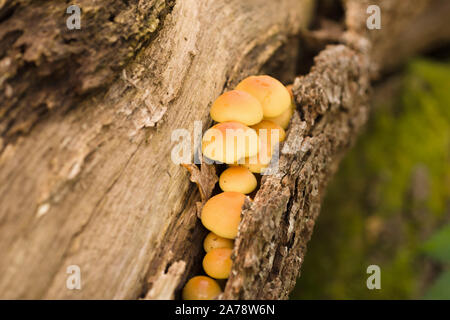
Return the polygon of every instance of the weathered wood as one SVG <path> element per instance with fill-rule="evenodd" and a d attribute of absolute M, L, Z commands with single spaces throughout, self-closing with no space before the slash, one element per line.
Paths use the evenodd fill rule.
<path fill-rule="evenodd" d="M 359 130 L 364 124 L 369 112 L 368 104 L 371 78 L 376 78 L 380 72 L 399 65 L 406 58 L 443 40 L 449 40 L 448 23 L 438 10 L 449 12 L 450 6 L 440 1 L 418 1 L 413 8 L 409 3 L 384 0 L 374 2 L 353 0 L 346 0 L 345 5 L 347 31 L 332 24 L 332 29 L 306 33 L 310 43 L 321 46 L 329 41 L 343 44 L 326 47 L 315 59 L 315 64 L 308 75 L 296 79 L 293 90 L 298 104 L 299 117 L 294 115 L 279 162 L 279 173 L 265 177 L 253 203 L 247 205 L 243 211 L 243 217 L 233 253 L 233 268 L 221 299 L 274 299 L 287 298 L 295 284 L 319 210 L 327 182 L 335 171 L 342 156 L 355 139 Z M 379 32 L 366 29 L 366 9 L 371 4 L 379 5 L 382 13 L 383 25 Z M 444 25 L 448 27 L 446 31 L 438 30 Z M 439 21 L 432 21 L 430 17 L 438 17 Z M 419 41 L 412 36 L 421 36 Z M 429 30 L 434 30 L 437 34 L 431 34 Z M 419 30 L 422 25 L 426 31 Z M 406 39 L 401 38 L 406 33 Z"/>
<path fill-rule="evenodd" d="M 368 115 L 369 63 L 361 54 L 343 45 L 329 47 L 317 56 L 315 64 L 309 75 L 296 79 L 293 90 L 297 99 L 299 112 L 292 119 L 287 138 L 282 146 L 277 172 L 263 177 L 260 188 L 254 200 L 243 212 L 243 217 L 233 253 L 234 257 L 232 273 L 227 283 L 223 298 L 228 299 L 272 299 L 287 298 L 294 285 L 306 251 L 306 245 L 310 238 L 327 182 L 337 168 L 338 161 L 357 136 L 358 131 L 364 124 Z"/>
<path fill-rule="evenodd" d="M 197 217 L 197 207 L 201 197 L 185 169 L 170 160 L 172 145 L 170 138 L 173 129 L 185 128 L 192 132 L 194 120 L 200 120 L 204 129 L 210 125 L 209 105 L 224 90 L 231 87 L 248 74 L 278 70 L 274 74 L 286 81 L 294 75 L 299 31 L 308 21 L 312 1 L 285 0 L 213 1 L 135 1 L 98 2 L 92 12 L 92 22 L 99 13 L 98 25 L 78 36 L 84 49 L 75 61 L 87 69 L 67 83 L 48 75 L 50 70 L 63 70 L 72 63 L 66 54 L 79 45 L 57 46 L 64 39 L 54 32 L 41 50 L 31 49 L 39 30 L 32 22 L 23 26 L 31 57 L 49 57 L 29 67 L 14 44 L 1 61 L 13 55 L 28 69 L 14 69 L 17 76 L 2 73 L 1 107 L 2 151 L 0 155 L 0 291 L 1 298 L 175 298 L 187 277 L 200 272 L 201 241 L 205 233 Z M 345 4 L 347 32 L 339 32 L 332 42 L 341 44 L 329 47 L 316 57 L 316 67 L 305 77 L 297 79 L 294 90 L 300 112 L 292 122 L 286 145 L 292 145 L 280 158 L 280 168 L 284 175 L 266 177 L 252 205 L 246 209 L 235 248 L 233 270 L 223 298 L 286 298 L 297 276 L 317 214 L 326 183 L 346 148 L 350 145 L 367 114 L 368 77 L 376 77 L 376 71 L 398 65 L 402 58 L 423 49 L 425 44 L 400 52 L 395 59 L 389 59 L 389 48 L 395 49 L 404 30 L 415 21 L 432 21 L 426 32 L 415 31 L 424 37 L 446 24 L 447 18 L 441 14 L 436 21 L 425 18 L 440 0 L 425 2 L 399 19 L 386 17 L 396 5 L 386 0 L 379 1 L 383 14 L 383 37 L 365 31 L 367 1 L 347 0 Z M 22 19 L 27 11 L 22 11 L 31 1 L 0 2 L 0 31 Z M 74 264 L 81 267 L 82 290 L 67 290 L 66 285 L 66 267 Z M 112 5 L 118 17 L 129 17 L 124 26 L 109 25 L 108 4 Z M 445 31 L 421 41 L 431 45 L 448 38 Z M 119 48 L 130 47 L 129 51 L 110 47 L 107 40 L 119 31 Z M 102 35 L 91 35 L 106 26 L 105 37 L 97 47 L 92 43 Z M 37 83 L 54 85 L 41 91 L 52 93 L 42 98 Z M 33 109 L 34 101 L 44 101 L 45 112 Z M 47 10 L 62 17 L 57 5 L 49 4 Z M 22 38 L 8 32 L 11 44 Z M 84 55 L 92 48 L 99 49 L 99 55 Z M 329 41 L 326 36 L 321 40 L 324 47 Z M 16 6 L 16 11 L 8 9 L 10 3 Z M 264 228 L 255 236 L 257 226 Z M 136 55 L 129 59 L 126 52 Z M 5 43 L 5 31 L 0 38 Z M 31 83 L 25 79 L 31 73 Z"/>
<path fill-rule="evenodd" d="M 450 15 L 450 2 L 445 0 L 418 0 L 413 2 L 407 1 L 379 0 L 375 1 L 365 0 L 358 1 L 352 0 L 343 0 L 346 13 L 345 22 L 348 29 L 361 35 L 368 39 L 372 45 L 370 52 L 373 68 L 382 72 L 391 71 L 419 52 L 428 51 L 449 41 L 450 37 L 450 23 L 447 19 Z M 374 4 L 379 5 L 381 14 L 381 29 L 369 30 L 366 25 L 367 14 L 365 14 L 367 7 Z"/>
<path fill-rule="evenodd" d="M 0 294 L 3 298 L 136 298 L 146 292 L 147 275 L 156 260 L 161 261 L 157 269 L 164 271 L 166 263 L 184 261 L 187 274 L 198 249 L 198 239 L 190 234 L 200 226 L 191 208 L 200 198 L 185 169 L 170 160 L 172 129 L 185 128 L 192 132 L 194 120 L 202 121 L 203 128 L 209 126 L 208 106 L 224 89 L 248 74 L 255 73 L 309 21 L 311 1 L 286 0 L 271 2 L 261 0 L 241 1 L 176 1 L 159 23 L 158 33 L 141 49 L 135 59 L 120 72 L 115 72 L 116 80 L 108 84 L 105 93 L 93 94 L 68 109 L 56 107 L 44 117 L 34 119 L 26 135 L 19 134 L 12 140 L 5 139 L 0 159 Z M 77 264 L 81 269 L 82 290 L 67 290 L 66 285 L 66 267 Z M 150 15 L 158 1 L 131 1 L 122 14 L 142 7 Z M 183 250 L 161 252 L 166 240 L 176 236 Z M 1 31 L 9 20 L 26 13 L 19 10 L 29 2 L 15 2 L 20 7 L 2 20 Z M 114 54 L 119 56 L 110 63 L 115 64 L 123 58 L 121 50 L 103 51 L 106 60 Z M 11 99 L 34 99 L 18 96 L 20 91 L 13 89 Z M 147 23 L 134 20 L 126 25 L 143 27 Z M 127 37 L 118 26 L 111 35 Z M 56 91 L 55 104 L 66 104 Z M 34 36 L 32 24 L 25 26 L 30 37 Z M 45 21 L 64 24 L 65 20 L 54 22 L 51 14 Z M 114 2 L 97 2 L 99 8 Z M 32 85 L 20 74 L 24 86 Z M 61 18 L 65 13 L 53 7 Z M 57 83 L 68 91 L 67 83 Z M 174 292 L 168 292 L 163 297 L 172 297 Z M 89 35 L 78 35 L 87 41 Z M 91 32 L 82 26 L 81 32 Z"/>
<path fill-rule="evenodd" d="M 81 30 L 69 30 L 66 24 L 68 3 L 64 1 L 49 1 L 13 0 L 14 1 L 0 1 L 0 134 L 1 138 L 0 151 L 6 144 L 32 129 L 35 124 L 46 114 L 59 109 L 68 110 L 73 107 L 89 94 L 96 94 L 108 87 L 117 76 L 119 70 L 128 64 L 152 39 L 167 14 L 173 8 L 174 2 L 170 0 L 126 1 L 117 0 L 93 1 L 83 0 L 75 2 L 82 9 Z"/>

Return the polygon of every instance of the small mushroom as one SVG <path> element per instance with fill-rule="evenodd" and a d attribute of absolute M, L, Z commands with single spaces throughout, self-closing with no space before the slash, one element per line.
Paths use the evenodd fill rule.
<path fill-rule="evenodd" d="M 245 199 L 245 195 L 238 192 L 223 192 L 215 196 L 214 196 L 207 201 L 204 206 L 201 213 L 201 220 L 206 229 L 207 229 L 222 237 L 229 239 L 233 239 L 237 236 L 238 228 L 241 218 L 241 212 Z"/>
<path fill-rule="evenodd" d="M 257 182 L 256 178 L 253 173 L 246 168 L 241 166 L 233 166 L 226 169 L 220 176 L 219 180 L 219 184 L 220 188 L 224 191 L 230 191 L 239 192 L 245 194 L 251 193 L 257 186 Z"/>
<path fill-rule="evenodd" d="M 289 125 L 289 121 L 291 121 L 292 116 L 294 113 L 294 108 L 290 107 L 292 108 L 289 108 L 277 117 L 269 118 L 264 118 L 265 120 L 269 120 L 277 124 L 284 129 L 288 129 L 287 128 Z"/>
<path fill-rule="evenodd" d="M 212 250 L 212 249 L 221 248 L 228 248 L 232 249 L 234 245 L 234 243 L 231 239 L 223 238 L 212 232 L 210 232 L 205 238 L 203 243 L 203 247 L 206 252 L 208 252 Z"/>
<path fill-rule="evenodd" d="M 227 279 L 230 273 L 232 265 L 231 254 L 233 249 L 227 248 L 216 248 L 207 253 L 204 258 L 202 263 L 204 271 L 213 278 L 218 279 Z"/>
<path fill-rule="evenodd" d="M 257 124 L 250 127 L 256 131 L 261 141 L 261 139 L 263 134 L 265 134 L 268 142 L 271 143 L 271 142 L 275 142 L 276 137 L 274 136 L 278 135 L 278 142 L 281 142 L 285 140 L 286 134 L 284 129 L 279 125 L 269 120 L 263 120 Z"/>
<path fill-rule="evenodd" d="M 211 300 L 217 297 L 221 293 L 221 289 L 217 281 L 209 277 L 205 276 L 195 276 L 188 281 L 184 287 L 182 291 L 182 300 Z"/>
<path fill-rule="evenodd" d="M 247 92 L 255 97 L 262 105 L 264 117 L 276 117 L 282 114 L 287 109 L 288 109 L 291 103 L 291 98 L 287 89 L 282 83 L 272 77 L 265 75 L 258 76 L 250 76 L 240 82 L 236 87 L 237 90 L 241 90 Z"/>
<path fill-rule="evenodd" d="M 268 162 L 264 161 L 260 161 L 259 156 L 254 156 L 256 157 L 246 158 L 244 163 L 241 165 L 243 166 L 253 173 L 256 173 L 260 174 L 264 172 L 264 171 L 269 165 L 271 159 L 270 158 Z"/>
<path fill-rule="evenodd" d="M 259 123 L 263 118 L 263 110 L 260 102 L 250 94 L 244 91 L 234 90 L 224 93 L 216 99 L 211 108 L 210 113 L 212 119 L 218 122 L 237 121 L 249 126 Z"/>
<path fill-rule="evenodd" d="M 295 109 L 295 103 L 292 90 L 292 84 L 286 86 L 291 98 L 291 103 L 290 108 L 286 109 L 282 114 L 276 117 L 264 117 L 264 120 L 268 120 L 273 122 L 277 124 L 286 130 L 288 128 L 290 120 L 291 119 Z"/>
<path fill-rule="evenodd" d="M 268 120 L 264 120 L 251 128 L 256 130 L 258 135 L 259 143 L 259 153 L 255 156 L 245 158 L 244 161 L 240 161 L 239 163 L 254 173 L 262 173 L 269 165 L 273 155 L 274 149 L 277 143 L 284 141 L 286 134 L 283 128 L 275 123 Z"/>
<path fill-rule="evenodd" d="M 293 85 L 294 84 L 288 84 L 290 85 L 286 85 L 286 89 L 287 89 L 290 95 L 292 103 L 294 103 L 294 98 L 292 89 Z"/>
<path fill-rule="evenodd" d="M 202 139 L 202 153 L 204 155 L 212 160 L 230 164 L 237 163 L 239 159 L 256 155 L 258 151 L 258 137 L 256 131 L 239 122 L 233 121 L 216 124 L 206 131 Z"/>
<path fill-rule="evenodd" d="M 286 109 L 282 114 L 276 117 L 265 117 L 264 120 L 267 120 L 272 122 L 275 123 L 281 127 L 286 130 L 288 127 L 293 114 L 295 109 L 295 105 L 293 104 L 291 104 L 290 108 Z"/>

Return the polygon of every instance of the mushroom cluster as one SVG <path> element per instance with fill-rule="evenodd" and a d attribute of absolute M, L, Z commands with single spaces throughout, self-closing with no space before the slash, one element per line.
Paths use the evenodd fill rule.
<path fill-rule="evenodd" d="M 207 276 L 195 276 L 188 281 L 182 291 L 182 298 L 186 300 L 203 300 L 214 299 L 222 290 L 217 280 L 228 279 L 232 264 L 231 255 L 241 218 L 241 212 L 246 196 L 256 190 L 258 183 L 256 174 L 261 174 L 269 165 L 276 146 L 285 139 L 287 127 L 295 109 L 292 93 L 291 86 L 285 86 L 280 82 L 272 77 L 265 75 L 248 77 L 239 83 L 235 89 L 224 93 L 216 99 L 211 108 L 210 115 L 217 123 L 205 132 L 202 139 L 202 152 L 204 156 L 213 161 L 227 164 L 228 168 L 223 171 L 219 178 L 219 185 L 222 192 L 210 198 L 205 204 L 201 213 L 201 221 L 204 227 L 210 231 L 204 240 L 203 247 L 206 253 L 202 265 Z"/>

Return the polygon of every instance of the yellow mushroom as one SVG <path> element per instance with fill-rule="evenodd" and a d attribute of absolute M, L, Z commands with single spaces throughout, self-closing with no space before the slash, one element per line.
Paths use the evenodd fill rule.
<path fill-rule="evenodd" d="M 256 156 L 250 157 L 245 158 L 243 163 L 241 165 L 245 167 L 250 171 L 253 173 L 257 173 L 259 174 L 264 172 L 264 171 L 269 165 L 273 155 L 273 149 L 270 145 L 263 143 L 260 151 Z"/>
<path fill-rule="evenodd" d="M 221 292 L 221 289 L 217 281 L 206 276 L 195 276 L 188 281 L 184 287 L 182 293 L 182 300 L 211 300 L 218 296 Z"/>
<path fill-rule="evenodd" d="M 288 109 L 291 103 L 291 98 L 287 89 L 281 82 L 267 75 L 262 75 L 258 76 L 250 76 L 240 82 L 236 87 L 237 90 L 245 91 L 254 96 L 262 105 L 264 117 L 276 117 L 282 114 L 287 109 Z"/>
<path fill-rule="evenodd" d="M 211 108 L 210 113 L 212 119 L 218 122 L 237 121 L 247 125 L 253 125 L 261 121 L 263 117 L 263 110 L 260 102 L 250 94 L 244 91 L 233 90 L 224 93 L 216 99 Z"/>
<path fill-rule="evenodd" d="M 270 160 L 269 162 L 265 162 L 259 161 L 258 157 L 254 157 L 250 158 L 246 158 L 244 163 L 241 165 L 247 168 L 247 169 L 253 173 L 257 173 L 259 174 L 263 173 L 265 169 L 269 166 Z"/>
<path fill-rule="evenodd" d="M 293 95 L 292 90 L 292 84 L 286 86 L 291 98 L 291 103 L 290 108 L 286 109 L 283 113 L 276 117 L 264 117 L 264 120 L 268 120 L 273 122 L 277 124 L 286 130 L 288 128 L 290 120 L 291 119 L 295 109 L 295 104 Z"/>
<path fill-rule="evenodd" d="M 224 191 L 230 191 L 239 192 L 245 194 L 251 193 L 257 186 L 257 181 L 255 176 L 247 168 L 240 166 L 233 166 L 226 169 L 220 176 L 219 180 L 219 184 L 220 188 Z"/>
<path fill-rule="evenodd" d="M 294 84 L 290 84 L 286 86 L 286 88 L 288 91 L 290 95 L 292 103 L 294 104 L 294 98 L 292 89 L 293 85 Z"/>
<path fill-rule="evenodd" d="M 227 279 L 231 270 L 232 262 L 231 257 L 232 249 L 228 248 L 217 248 L 208 252 L 205 256 L 202 264 L 204 269 L 207 274 L 213 278 L 218 279 Z"/>
<path fill-rule="evenodd" d="M 237 236 L 238 228 L 241 218 L 241 212 L 245 199 L 245 195 L 237 192 L 223 192 L 209 199 L 204 206 L 201 213 L 201 220 L 206 229 L 207 229 L 222 237 L 229 239 L 233 239 Z"/>
<path fill-rule="evenodd" d="M 206 131 L 202 139 L 202 153 L 204 155 L 212 160 L 230 164 L 237 163 L 238 160 L 245 157 L 256 155 L 258 151 L 258 137 L 256 131 L 239 122 L 231 121 L 217 124 Z"/>
<path fill-rule="evenodd" d="M 257 133 L 260 138 L 263 138 L 263 134 L 269 143 L 276 142 L 276 135 L 278 135 L 278 142 L 281 142 L 285 140 L 285 135 L 286 137 L 285 131 L 281 126 L 269 120 L 264 120 L 255 125 L 251 126 Z"/>
<path fill-rule="evenodd" d="M 268 120 L 274 123 L 275 123 L 284 129 L 287 129 L 289 125 L 290 119 L 291 119 L 295 109 L 293 105 L 291 105 L 291 107 L 287 109 L 280 115 L 276 117 L 270 117 L 264 118 L 264 120 Z"/>
<path fill-rule="evenodd" d="M 232 249 L 234 245 L 234 244 L 233 240 L 221 237 L 216 234 L 212 232 L 210 232 L 205 238 L 203 243 L 203 247 L 206 252 L 208 252 L 212 250 L 212 249 L 221 248 L 228 248 Z"/>
<path fill-rule="evenodd" d="M 239 161 L 240 164 L 248 169 L 254 173 L 262 173 L 269 165 L 273 155 L 275 145 L 280 142 L 284 141 L 286 135 L 284 129 L 275 123 L 268 120 L 264 120 L 251 128 L 256 130 L 258 135 L 259 141 L 259 151 L 257 155 L 250 157 L 245 158 L 243 161 Z"/>

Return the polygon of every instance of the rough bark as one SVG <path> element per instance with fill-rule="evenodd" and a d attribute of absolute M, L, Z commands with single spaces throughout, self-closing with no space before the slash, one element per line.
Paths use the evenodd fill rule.
<path fill-rule="evenodd" d="M 59 26 L 42 48 L 35 48 L 40 30 L 54 30 L 55 26 L 41 29 L 31 22 L 42 21 L 41 15 L 34 19 L 25 9 L 32 1 L 0 2 L 0 40 L 9 49 L 0 54 L 2 73 L 0 85 L 2 152 L 0 156 L 0 275 L 0 294 L 2 298 L 174 298 L 188 276 L 200 271 L 201 239 L 205 233 L 197 218 L 197 211 L 202 199 L 187 171 L 170 160 L 172 129 L 183 128 L 192 131 L 194 119 L 202 121 L 203 128 L 210 126 L 209 105 L 223 90 L 231 87 L 248 74 L 273 71 L 281 65 L 271 56 L 283 57 L 280 77 L 286 81 L 294 74 L 299 30 L 308 22 L 310 1 L 187 1 L 129 1 L 127 5 L 119 1 L 101 1 L 89 12 L 100 17 L 84 35 L 74 35 L 83 45 L 64 44 L 64 19 L 58 20 L 62 11 L 55 5 L 36 7 L 34 12 L 50 13 L 49 23 Z M 326 183 L 346 148 L 350 145 L 367 114 L 368 80 L 384 62 L 389 46 L 383 45 L 384 56 L 377 51 L 378 45 L 399 41 L 387 32 L 375 39 L 361 31 L 367 4 L 348 0 L 345 6 L 347 31 L 319 38 L 314 34 L 309 36 L 323 47 L 330 41 L 343 43 L 329 47 L 317 56 L 315 66 L 309 74 L 296 80 L 294 89 L 299 111 L 292 122 L 279 164 L 282 175 L 266 176 L 252 205 L 246 208 L 234 251 L 233 271 L 225 290 L 223 298 L 285 298 L 295 282 L 318 211 Z M 66 290 L 66 267 L 73 264 L 81 267 L 82 290 Z M 386 20 L 406 26 L 431 11 L 425 2 L 419 11 L 405 14 L 404 18 Z M 449 36 L 444 31 L 422 41 L 431 45 Z M 71 63 L 74 53 L 81 68 L 75 72 Z M 109 37 L 119 35 L 118 46 L 109 45 Z M 445 16 L 439 15 L 439 21 L 433 21 L 433 26 L 446 24 Z M 406 56 L 424 47 L 417 46 L 402 53 Z M 386 0 L 379 3 L 383 6 L 396 6 Z M 401 61 L 400 54 L 388 68 Z M 203 196 L 208 196 L 212 190 L 205 188 Z M 21 20 L 29 23 L 16 28 Z M 12 56 L 18 67 L 11 67 Z M 115 10 L 112 17 L 107 5 Z M 71 81 L 60 81 L 67 75 Z"/>
<path fill-rule="evenodd" d="M 33 124 L 12 139 L 4 138 L 0 161 L 0 253 L 0 295 L 5 298 L 138 298 L 146 289 L 146 275 L 159 260 L 162 271 L 171 251 L 174 259 L 185 261 L 187 274 L 194 264 L 193 259 L 200 250 L 197 234 L 201 228 L 192 209 L 200 198 L 185 169 L 171 161 L 171 132 L 179 127 L 192 131 L 194 120 L 200 120 L 204 129 L 210 125 L 209 104 L 227 87 L 234 84 L 246 75 L 258 72 L 274 53 L 289 45 L 289 41 L 307 23 L 311 1 L 285 0 L 270 4 L 263 0 L 241 1 L 177 1 L 164 16 L 146 44 L 142 38 L 136 46 L 143 46 L 133 60 L 122 70 L 110 73 L 116 80 L 98 81 L 106 86 L 104 92 L 92 93 L 85 98 L 81 92 L 72 108 L 58 107 L 35 119 L 25 102 L 23 111 L 30 116 Z M 72 81 L 64 82 L 44 71 L 55 68 L 48 63 L 36 63 L 29 67 L 36 73 L 28 77 L 18 69 L 18 73 L 2 82 L 2 106 L 9 110 L 21 110 L 3 101 L 38 101 L 33 92 L 54 94 L 58 106 L 71 98 L 64 93 L 72 90 Z M 77 36 L 85 39 L 85 45 L 114 66 L 125 57 L 117 48 L 92 44 L 103 34 L 102 24 L 110 25 L 109 19 L 91 17 L 87 12 L 82 18 L 82 28 Z M 53 3 L 45 6 L 35 1 L 36 22 L 23 27 L 31 46 L 39 44 L 39 21 L 64 26 L 66 17 Z M 125 7 L 113 1 L 97 1 L 96 11 L 102 18 L 104 9 L 113 6 L 117 12 L 116 17 L 141 10 L 145 16 L 157 9 L 158 1 L 132 1 Z M 30 21 L 24 15 L 28 2 L 1 2 L 2 13 L 1 28 L 2 32 L 15 23 Z M 77 264 L 81 269 L 82 290 L 67 290 L 66 285 L 66 267 Z M 57 65 L 63 70 L 73 62 L 69 55 L 51 51 L 38 55 L 59 61 Z M 89 77 L 98 77 L 99 56 L 83 52 L 79 58 L 95 64 Z M 45 73 L 60 87 L 27 89 L 36 82 L 44 86 L 49 83 L 47 78 L 37 78 Z M 44 51 L 65 41 L 56 36 L 42 43 Z M 116 25 L 110 35 L 128 38 L 128 29 Z M 15 55 L 16 41 L 22 41 L 20 36 L 10 44 L 3 60 Z M 149 22 L 129 18 L 127 25 L 145 28 Z M 166 250 L 167 241 L 176 241 L 171 250 Z M 81 8 L 90 13 L 89 5 L 81 3 Z M 72 79 L 71 68 L 63 76 Z M 84 74 L 76 85 L 83 87 Z M 15 10 L 6 9 L 11 4 L 18 4 Z M 83 26 L 83 22 L 92 23 L 92 29 Z M 129 46 L 128 40 L 121 40 L 124 48 Z M 1 119 L 7 119 L 9 113 L 5 111 Z M 30 54 L 41 52 L 30 48 Z M 26 87 L 23 92 L 15 88 Z M 174 296 L 170 291 L 165 297 Z"/>
<path fill-rule="evenodd" d="M 0 116 L 1 146 L 15 140 L 17 136 L 28 132 L 39 119 L 49 112 L 57 109 L 68 110 L 76 106 L 81 98 L 107 87 L 117 75 L 117 71 L 138 55 L 161 26 L 161 22 L 174 5 L 174 1 L 168 0 L 130 1 L 126 2 L 117 0 L 95 2 L 83 0 L 76 3 L 82 10 L 81 30 L 69 30 L 66 25 L 66 19 L 70 16 L 65 12 L 69 5 L 64 1 L 45 1 L 16 0 L 0 2 Z"/>
<path fill-rule="evenodd" d="M 335 171 L 342 156 L 352 143 L 365 122 L 369 112 L 368 101 L 370 89 L 370 79 L 377 78 L 380 72 L 390 70 L 413 54 L 449 39 L 448 24 L 442 12 L 450 13 L 450 5 L 441 1 L 417 1 L 413 7 L 407 2 L 381 1 L 374 2 L 346 0 L 345 5 L 345 28 L 334 23 L 327 23 L 328 28 L 304 34 L 306 42 L 319 50 L 328 42 L 343 44 L 325 48 L 315 59 L 315 64 L 308 75 L 296 79 L 293 88 L 299 114 L 293 118 L 279 161 L 279 173 L 265 177 L 253 202 L 247 204 L 242 213 L 243 217 L 233 253 L 233 268 L 221 299 L 286 299 L 294 286 L 306 252 L 306 246 L 311 236 L 327 183 Z M 383 25 L 379 33 L 366 29 L 366 9 L 372 3 L 381 7 Z M 439 31 L 444 25 L 447 31 Z M 438 21 L 430 20 L 437 17 Z"/>
<path fill-rule="evenodd" d="M 228 299 L 272 299 L 287 298 L 294 285 L 304 257 L 306 245 L 310 238 L 317 217 L 327 181 L 337 168 L 337 164 L 344 152 L 356 137 L 359 130 L 365 122 L 368 113 L 369 63 L 364 56 L 343 45 L 329 46 L 315 60 L 316 62 L 309 75 L 295 79 L 294 89 L 299 111 L 293 118 L 287 138 L 281 149 L 278 172 L 263 177 L 260 188 L 254 200 L 243 212 L 243 216 L 233 254 L 234 258 L 232 273 L 227 283 L 223 298 Z"/>

